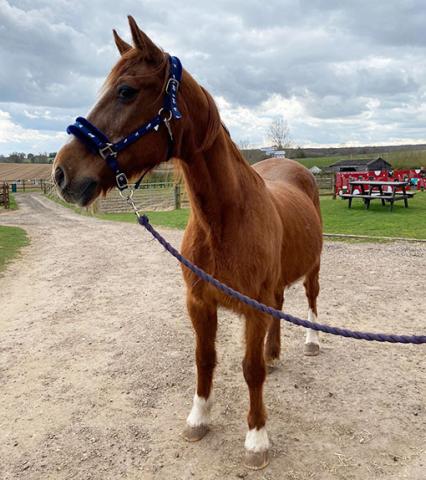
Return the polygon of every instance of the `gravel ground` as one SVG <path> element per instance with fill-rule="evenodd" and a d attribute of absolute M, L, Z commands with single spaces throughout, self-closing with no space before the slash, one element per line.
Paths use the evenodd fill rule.
<path fill-rule="evenodd" d="M 190 408 L 194 387 L 193 336 L 184 306 L 184 289 L 179 267 L 174 260 L 137 225 L 114 223 L 80 216 L 36 194 L 18 195 L 21 210 L 0 214 L 0 223 L 25 227 L 32 242 L 0 279 L 0 387 L 0 479 L 73 479 L 220 479 L 227 478 L 307 480 L 357 479 L 426 480 L 426 375 L 424 346 L 381 345 L 322 335 L 322 351 L 320 357 L 303 357 L 303 329 L 283 325 L 283 363 L 266 379 L 265 398 L 269 413 L 268 428 L 273 445 L 270 467 L 260 472 L 248 472 L 242 465 L 248 396 L 241 369 L 242 349 L 242 321 L 230 312 L 221 311 L 218 343 L 219 361 L 215 382 L 216 401 L 211 432 L 200 443 L 188 444 L 179 435 Z M 425 302 L 426 245 L 397 243 L 377 244 L 329 243 L 324 248 L 319 305 L 320 321 L 349 328 L 398 333 L 425 334 Z M 305 316 L 308 310 L 302 285 L 293 285 L 286 294 L 286 309 L 294 315 Z M 183 232 L 168 230 L 163 232 L 174 245 L 179 245 Z"/>

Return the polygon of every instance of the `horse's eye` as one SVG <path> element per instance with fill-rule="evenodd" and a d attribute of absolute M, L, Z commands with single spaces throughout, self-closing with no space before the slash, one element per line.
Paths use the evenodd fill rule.
<path fill-rule="evenodd" d="M 137 92 L 137 90 L 127 85 L 122 85 L 118 87 L 118 97 L 119 99 L 124 101 L 128 101 L 132 99 L 136 96 Z"/>

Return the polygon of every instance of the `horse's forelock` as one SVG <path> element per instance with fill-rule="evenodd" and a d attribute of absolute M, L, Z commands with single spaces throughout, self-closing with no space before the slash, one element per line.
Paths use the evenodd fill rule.
<path fill-rule="evenodd" d="M 119 78 L 123 75 L 126 70 L 130 69 L 139 65 L 142 66 L 144 62 L 144 57 L 142 53 L 136 48 L 132 48 L 132 49 L 124 53 L 116 63 L 107 77 L 101 89 L 102 92 L 106 91 L 109 88 L 116 83 Z M 160 71 L 165 70 L 164 66 L 168 63 L 166 54 L 164 56 L 162 62 L 150 68 L 149 74 L 154 75 Z M 165 71 L 165 76 L 167 73 Z M 166 78 L 165 82 L 168 80 Z"/>

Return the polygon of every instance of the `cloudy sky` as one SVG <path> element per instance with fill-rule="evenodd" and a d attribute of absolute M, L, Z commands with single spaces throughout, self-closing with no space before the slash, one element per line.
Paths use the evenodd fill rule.
<path fill-rule="evenodd" d="M 118 58 L 111 31 L 114 27 L 130 42 L 126 16 L 130 12 L 155 42 L 167 51 L 180 57 L 185 68 L 214 95 L 224 120 L 234 139 L 256 146 L 269 144 L 265 131 L 273 118 L 285 116 L 295 145 L 342 145 L 426 143 L 426 5 L 424 0 L 391 0 L 376 2 L 369 0 L 186 0 L 182 2 L 174 0 L 0 0 L 0 153 L 56 151 L 65 138 L 64 129 L 74 117 L 89 110 L 105 77 Z"/>

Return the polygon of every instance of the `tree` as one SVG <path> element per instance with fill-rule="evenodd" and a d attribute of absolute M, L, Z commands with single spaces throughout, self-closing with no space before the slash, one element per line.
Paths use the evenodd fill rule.
<path fill-rule="evenodd" d="M 247 139 L 240 139 L 238 143 L 238 147 L 240 151 L 243 150 L 248 150 L 250 147 L 250 141 Z"/>
<path fill-rule="evenodd" d="M 293 154 L 291 158 L 305 158 L 306 156 L 305 151 L 299 146 L 298 145 Z"/>
<path fill-rule="evenodd" d="M 282 117 L 276 117 L 271 123 L 268 128 L 267 133 L 268 138 L 278 150 L 285 148 L 287 148 L 291 146 L 290 132 L 287 121 Z"/>
<path fill-rule="evenodd" d="M 9 160 L 7 160 L 11 163 L 25 163 L 26 159 L 26 154 L 22 152 L 14 152 L 9 155 Z"/>

